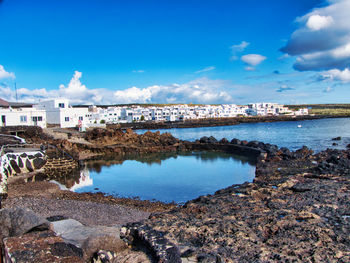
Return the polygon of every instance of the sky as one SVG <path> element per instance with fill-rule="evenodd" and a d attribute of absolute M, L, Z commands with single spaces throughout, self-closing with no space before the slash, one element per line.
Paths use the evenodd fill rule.
<path fill-rule="evenodd" d="M 350 103 L 350 0 L 163 0 L 73 0 L 28 1 L 24 0 L 0 0 L 0 98 L 10 101 L 16 101 L 35 102 L 61 97 L 70 99 L 72 104 L 164 103 L 243 104 L 258 102 L 274 102 L 287 104 L 334 103 Z"/>

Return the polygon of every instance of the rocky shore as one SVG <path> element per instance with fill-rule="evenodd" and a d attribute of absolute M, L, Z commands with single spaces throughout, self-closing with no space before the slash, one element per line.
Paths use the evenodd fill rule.
<path fill-rule="evenodd" d="M 101 262 L 350 262 L 350 150 L 327 150 L 314 155 L 312 150 L 305 147 L 295 152 L 291 152 L 287 149 L 260 142 L 222 139 L 218 140 L 213 137 L 204 137 L 192 143 L 176 139 L 172 135 L 148 132 L 139 136 L 131 130 L 123 131 L 119 129 L 97 129 L 86 133 L 85 138 L 76 142 L 72 139 L 55 139 L 44 134 L 39 129 L 23 135 L 27 141 L 38 143 L 50 143 L 66 151 L 79 160 L 119 157 L 135 154 L 204 150 L 209 151 L 221 151 L 254 157 L 257 161 L 255 182 L 231 186 L 225 189 L 219 190 L 213 195 L 203 196 L 188 202 L 182 206 L 160 206 L 152 210 L 152 203 L 148 206 L 141 201 L 122 201 L 99 194 L 75 194 L 47 186 L 48 191 L 40 191 L 43 187 L 39 186 L 35 192 L 37 182 L 30 185 L 19 182 L 9 187 L 9 198 L 5 202 L 5 207 L 26 206 L 45 218 L 56 215 L 76 220 L 85 225 L 99 225 L 112 226 L 114 221 L 119 226 L 118 239 L 132 248 L 138 248 L 137 252 L 124 248 L 106 247 L 112 254 L 110 260 Z M 91 249 L 82 251 L 66 246 L 62 257 L 62 262 L 75 262 L 63 259 L 64 252 L 71 251 L 71 256 L 83 261 L 91 260 Z M 48 239 L 53 239 L 57 234 L 45 232 Z M 21 237 L 36 239 L 39 232 L 32 237 L 28 237 L 22 232 Z M 55 240 L 54 244 L 61 244 L 65 240 Z M 53 245 L 53 252 L 57 254 L 57 245 Z M 96 208 L 100 204 L 104 204 L 105 208 Z M 82 209 L 76 210 L 80 203 Z M 122 261 L 121 257 L 129 259 Z M 126 206 L 129 210 L 123 210 Z"/>

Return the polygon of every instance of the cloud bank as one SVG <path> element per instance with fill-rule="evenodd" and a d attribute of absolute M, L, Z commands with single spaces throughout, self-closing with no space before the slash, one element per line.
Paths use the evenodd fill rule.
<path fill-rule="evenodd" d="M 281 49 L 281 51 L 297 58 L 294 67 L 298 71 L 317 71 L 337 69 L 343 70 L 349 67 L 350 63 L 350 0 L 328 0 L 328 6 L 316 8 L 304 16 L 297 18 L 296 22 L 298 23 L 299 27 L 291 36 L 286 46 Z"/>
<path fill-rule="evenodd" d="M 48 100 L 60 97 L 69 99 L 72 104 L 103 104 L 146 103 L 233 103 L 233 96 L 225 90 L 233 86 L 226 81 L 222 80 L 214 80 L 206 78 L 199 78 L 182 84 L 160 85 L 155 85 L 144 88 L 133 87 L 122 90 L 113 91 L 105 89 L 90 89 L 81 82 L 82 73 L 76 70 L 73 76 L 67 85 L 62 84 L 56 89 L 51 90 L 41 89 L 30 90 L 25 88 L 21 88 L 17 91 L 19 101 L 33 103 L 45 100 Z M 9 101 L 15 101 L 15 91 L 9 87 L 6 83 L 0 83 L 0 93 L 2 98 Z"/>
<path fill-rule="evenodd" d="M 136 102 L 141 103 L 175 103 L 179 102 L 188 103 L 225 103 L 232 102 L 233 100 L 232 96 L 227 92 L 223 90 L 227 82 L 220 80 L 213 80 L 206 78 L 200 78 L 183 84 L 161 85 L 155 85 L 142 89 L 134 87 L 124 90 L 119 90 L 114 93 L 114 99 L 115 103 L 132 103 Z"/>

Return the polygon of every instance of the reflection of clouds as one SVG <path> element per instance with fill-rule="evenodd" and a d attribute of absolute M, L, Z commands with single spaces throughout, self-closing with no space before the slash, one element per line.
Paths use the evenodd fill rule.
<path fill-rule="evenodd" d="M 91 177 L 90 178 L 90 173 L 87 167 L 85 167 L 80 171 L 80 175 L 79 182 L 74 184 L 73 186 L 69 188 L 69 190 L 73 191 L 77 191 L 76 190 L 87 186 L 91 186 L 93 185 L 93 181 Z"/>

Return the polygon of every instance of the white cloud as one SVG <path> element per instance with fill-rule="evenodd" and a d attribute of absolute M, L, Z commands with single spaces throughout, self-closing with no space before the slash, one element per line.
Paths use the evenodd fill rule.
<path fill-rule="evenodd" d="M 298 57 L 293 67 L 300 71 L 314 70 L 319 71 L 319 70 L 344 69 L 350 65 L 350 17 L 349 13 L 350 7 L 350 0 L 328 0 L 328 6 L 316 8 L 307 14 L 301 17 L 296 20 L 300 27 L 292 34 L 286 46 L 280 50 L 292 56 Z"/>
<path fill-rule="evenodd" d="M 328 27 L 334 22 L 332 17 L 330 16 L 321 16 L 317 14 L 315 15 L 311 15 L 308 19 L 306 25 L 307 27 L 313 31 L 317 31 Z"/>
<path fill-rule="evenodd" d="M 320 74 L 322 80 L 337 80 L 346 83 L 350 82 L 350 72 L 349 68 L 346 68 L 342 71 L 338 69 L 334 69 L 323 72 Z"/>
<path fill-rule="evenodd" d="M 217 67 L 211 66 L 204 68 L 193 73 L 197 74 L 210 71 L 217 69 L 215 68 Z"/>
<path fill-rule="evenodd" d="M 231 60 L 237 60 L 238 58 L 237 53 L 242 52 L 246 49 L 245 48 L 249 46 L 250 44 L 249 42 L 243 41 L 241 43 L 236 45 L 232 45 L 230 48 L 231 50 Z"/>
<path fill-rule="evenodd" d="M 145 73 L 145 70 L 133 70 L 132 73 Z"/>
<path fill-rule="evenodd" d="M 0 66 L 0 79 L 11 78 L 15 78 L 15 74 L 11 72 L 7 72 L 1 64 Z"/>
<path fill-rule="evenodd" d="M 254 68 L 266 59 L 266 57 L 258 54 L 249 54 L 241 57 L 241 60 L 247 64 L 247 67 L 245 67 L 245 70 L 250 71 L 252 71 L 256 69 Z"/>
<path fill-rule="evenodd" d="M 142 89 L 134 87 L 124 90 L 116 91 L 114 94 L 114 99 L 115 103 L 178 103 L 182 102 L 185 103 L 217 103 L 232 102 L 233 100 L 232 96 L 224 90 L 227 83 L 221 80 L 213 80 L 206 78 L 200 78 L 183 84 L 161 85 L 155 85 Z"/>
<path fill-rule="evenodd" d="M 111 93 L 102 89 L 89 89 L 84 85 L 81 83 L 80 78 L 82 77 L 82 73 L 76 70 L 73 76 L 68 85 L 69 86 L 66 86 L 62 84 L 59 86 L 59 91 L 58 89 L 59 96 L 64 97 L 69 99 L 73 102 L 71 103 L 86 104 L 96 104 L 101 103 L 104 97 L 103 92 L 108 93 L 106 94 Z"/>

